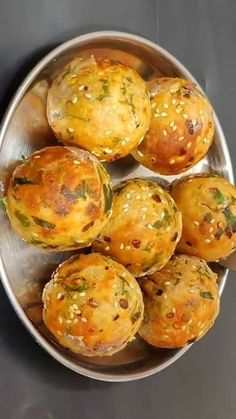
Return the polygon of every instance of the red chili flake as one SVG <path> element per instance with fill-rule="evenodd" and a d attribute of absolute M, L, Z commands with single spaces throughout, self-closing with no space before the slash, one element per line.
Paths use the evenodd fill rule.
<path fill-rule="evenodd" d="M 104 236 L 103 239 L 104 241 L 109 242 L 111 241 L 111 238 L 106 236 Z"/>
<path fill-rule="evenodd" d="M 127 300 L 122 298 L 122 299 L 119 300 L 120 307 L 124 309 L 127 309 L 128 307 L 128 301 Z"/>
<path fill-rule="evenodd" d="M 139 240 L 133 240 L 132 243 L 133 247 L 138 248 L 140 247 L 141 243 L 141 241 Z"/>
<path fill-rule="evenodd" d="M 163 290 L 159 288 L 156 292 L 156 295 L 161 296 L 163 294 Z"/>
<path fill-rule="evenodd" d="M 89 333 L 94 333 L 95 332 L 95 328 L 91 328 L 89 329 L 88 330 Z"/>
<path fill-rule="evenodd" d="M 94 221 L 92 221 L 86 225 L 82 228 L 82 232 L 85 232 L 86 231 L 94 225 Z"/>
<path fill-rule="evenodd" d="M 173 318 L 174 317 L 174 313 L 173 312 L 169 312 L 167 315 L 168 318 Z"/>
<path fill-rule="evenodd" d="M 176 241 L 178 237 L 178 233 L 175 233 L 173 237 L 171 238 L 171 242 L 175 242 Z"/>
<path fill-rule="evenodd" d="M 161 201 L 161 199 L 159 195 L 156 194 L 152 196 L 152 198 L 155 202 L 160 203 Z"/>
<path fill-rule="evenodd" d="M 192 243 L 188 241 L 186 241 L 186 244 L 191 247 L 192 245 Z"/>
<path fill-rule="evenodd" d="M 183 148 L 181 148 L 179 152 L 179 156 L 182 156 L 186 154 L 188 152 Z"/>
<path fill-rule="evenodd" d="M 120 317 L 118 313 L 113 319 L 113 321 L 115 321 Z"/>
<path fill-rule="evenodd" d="M 194 133 L 194 126 L 192 120 L 188 119 L 185 123 L 188 130 L 188 133 L 191 135 L 195 134 Z"/>
<path fill-rule="evenodd" d="M 92 307 L 96 307 L 94 308 L 98 307 L 98 305 L 94 299 L 92 298 L 90 298 L 88 302 L 88 304 Z"/>
<path fill-rule="evenodd" d="M 187 344 L 190 344 L 196 341 L 197 338 L 195 337 L 196 338 L 189 339 L 187 342 Z"/>
<path fill-rule="evenodd" d="M 85 92 L 86 91 L 88 90 L 88 86 L 86 84 L 84 87 Z"/>

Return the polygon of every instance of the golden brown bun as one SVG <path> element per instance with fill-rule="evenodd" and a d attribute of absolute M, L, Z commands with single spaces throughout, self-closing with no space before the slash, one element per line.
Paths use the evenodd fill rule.
<path fill-rule="evenodd" d="M 114 197 L 113 214 L 109 222 L 103 231 L 101 236 L 93 244 L 93 250 L 109 255 L 125 266 L 137 277 L 161 269 L 167 262 L 173 253 L 180 237 L 182 228 L 181 215 L 170 195 L 154 182 L 143 179 L 130 179 L 120 183 L 114 187 Z"/>
<path fill-rule="evenodd" d="M 213 273 L 204 261 L 197 258 L 184 255 L 172 256 L 172 258 L 162 270 L 140 280 L 140 285 L 143 292 L 144 302 L 145 308 L 144 319 L 139 330 L 140 336 L 150 344 L 156 347 L 165 348 L 176 348 L 183 347 L 190 343 L 201 338 L 211 327 L 219 312 L 219 299 L 217 283 L 216 284 L 217 275 Z"/>
<path fill-rule="evenodd" d="M 153 171 L 165 175 L 174 175 L 185 171 L 192 167 L 205 156 L 213 140 L 214 129 L 214 125 L 211 105 L 206 98 L 196 87 L 194 83 L 181 79 L 164 77 L 166 78 L 158 78 L 148 83 L 148 87 L 151 97 L 152 114 L 150 127 L 143 141 L 132 153 L 135 159 L 148 168 Z"/>
<path fill-rule="evenodd" d="M 141 141 L 149 126 L 151 113 L 151 105 L 145 82 L 133 69 L 116 61 L 108 59 L 97 59 L 93 57 L 86 60 L 75 58 L 69 62 L 53 82 L 48 94 L 47 113 L 49 122 L 57 138 L 66 145 L 72 145 L 81 147 L 89 151 L 103 161 L 112 161 L 125 156 Z"/>
<path fill-rule="evenodd" d="M 111 355 L 123 349 L 134 337 L 139 327 L 143 317 L 143 305 L 142 294 L 138 284 L 132 275 L 121 265 L 109 258 L 95 253 L 94 254 L 75 256 L 60 265 L 50 281 L 45 287 L 43 294 L 43 301 L 44 305 L 43 316 L 45 324 L 61 345 L 77 353 L 87 356 L 98 356 Z"/>
<path fill-rule="evenodd" d="M 205 174 L 198 174 L 173 183 L 170 192 L 183 216 L 183 231 L 181 239 L 177 247 L 177 251 L 197 256 L 208 261 L 216 261 L 220 258 L 225 258 L 236 248 L 236 188 L 226 180 L 218 176 L 213 176 Z"/>
<path fill-rule="evenodd" d="M 46 249 L 64 250 L 82 248 L 90 245 L 93 240 L 97 237 L 105 226 L 111 213 L 112 193 L 108 174 L 97 159 L 86 151 L 75 148 L 55 146 L 43 149 L 35 153 L 22 164 L 16 168 L 10 181 L 7 193 L 7 211 L 12 227 L 27 243 L 40 246 Z"/>

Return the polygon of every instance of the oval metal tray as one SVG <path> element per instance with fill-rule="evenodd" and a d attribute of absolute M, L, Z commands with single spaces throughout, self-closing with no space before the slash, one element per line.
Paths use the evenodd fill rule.
<path fill-rule="evenodd" d="M 88 57 L 92 54 L 114 58 L 128 64 L 137 70 L 145 80 L 155 76 L 174 76 L 196 81 L 181 63 L 163 49 L 151 42 L 135 35 L 112 31 L 110 32 L 98 32 L 80 36 L 61 45 L 46 56 L 29 74 L 19 88 L 11 102 L 2 124 L 0 134 L 0 173 L 1 187 L 3 188 L 11 171 L 19 161 L 22 155 L 29 155 L 34 151 L 57 143 L 47 122 L 45 112 L 45 106 L 48 87 L 60 68 L 73 56 Z M 88 358 L 76 355 L 60 347 L 52 338 L 43 324 L 42 317 L 41 293 L 44 285 L 57 265 L 69 256 L 69 253 L 46 253 L 26 244 L 12 231 L 4 211 L 0 212 L 0 271 L 3 284 L 16 313 L 36 340 L 50 355 L 69 368 L 79 373 L 92 378 L 107 381 L 127 381 L 142 378 L 160 371 L 175 361 L 187 351 L 189 347 L 178 350 L 169 350 L 155 349 L 148 345 L 138 337 L 121 352 L 110 357 Z M 205 159 L 187 173 L 196 173 L 200 171 L 216 172 L 233 182 L 233 174 L 226 142 L 218 120 L 215 116 L 216 131 L 214 143 Z M 152 178 L 164 185 L 174 178 L 168 177 L 158 177 L 152 172 L 141 166 L 130 157 L 106 166 L 114 182 L 131 177 L 145 177 Z M 220 292 L 222 292 L 226 281 L 227 271 L 215 263 L 212 268 L 218 273 Z"/>

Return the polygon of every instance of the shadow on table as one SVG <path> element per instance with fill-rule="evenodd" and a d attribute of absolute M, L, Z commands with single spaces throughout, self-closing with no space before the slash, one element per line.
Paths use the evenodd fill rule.
<path fill-rule="evenodd" d="M 113 383 L 101 382 L 84 377 L 74 372 L 59 364 L 44 351 L 31 337 L 17 317 L 6 295 L 2 285 L 0 285 L 0 299 L 1 303 L 0 308 L 0 333 L 1 349 L 2 355 L 6 350 L 11 362 L 11 356 L 22 366 L 26 369 L 30 369 L 30 372 L 57 388 L 65 388 L 69 390 L 77 388 L 81 390 L 96 389 L 107 388 L 116 384 Z"/>

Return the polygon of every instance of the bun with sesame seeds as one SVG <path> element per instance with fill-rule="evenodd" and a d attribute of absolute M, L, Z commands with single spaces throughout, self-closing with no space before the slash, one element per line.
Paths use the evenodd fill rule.
<path fill-rule="evenodd" d="M 145 308 L 144 319 L 139 330 L 140 336 L 151 345 L 160 348 L 178 348 L 183 347 L 201 338 L 213 325 L 219 311 L 219 298 L 217 282 L 217 275 L 213 273 L 204 261 L 192 256 L 180 255 L 173 256 L 167 264 L 162 270 L 140 280 L 140 284 L 143 294 Z"/>
<path fill-rule="evenodd" d="M 7 192 L 7 213 L 13 229 L 28 243 L 49 250 L 68 250 L 86 247 L 99 235 L 106 224 L 111 214 L 112 198 L 112 193 L 109 176 L 98 160 L 88 152 L 77 148 L 56 146 L 42 149 L 35 153 L 16 168 L 10 180 Z"/>
<path fill-rule="evenodd" d="M 209 262 L 216 261 L 221 258 L 226 258 L 236 247 L 236 188 L 225 179 L 221 177 L 209 174 L 200 173 L 196 175 L 187 177 L 174 182 L 170 188 L 170 192 L 183 216 L 183 230 L 181 239 L 177 247 L 177 251 L 197 256 L 204 259 Z"/>
<path fill-rule="evenodd" d="M 108 257 L 93 253 L 88 255 L 73 256 L 62 264 L 53 275 L 51 281 L 45 286 L 42 299 L 44 304 L 43 315 L 44 322 L 49 330 L 61 345 L 76 353 L 86 356 L 102 356 L 111 355 L 123 349 L 129 342 L 133 340 L 142 320 L 144 311 L 142 295 L 139 285 L 131 274 L 121 265 Z"/>
<path fill-rule="evenodd" d="M 177 78 L 173 78 L 163 77 L 148 82 L 148 88 L 151 98 L 152 113 L 150 127 L 143 140 L 139 145 L 132 153 L 135 159 L 148 168 L 153 171 L 165 175 L 174 175 L 186 171 L 200 161 L 206 154 L 213 141 L 214 129 L 213 113 L 211 105 L 207 99 L 197 88 L 195 84 L 189 81 Z"/>
<path fill-rule="evenodd" d="M 47 104 L 47 114 L 49 123 L 54 132 L 57 139 L 66 145 L 78 146 L 89 151 L 103 161 L 113 161 L 128 155 L 142 140 L 149 126 L 151 114 L 151 106 L 146 84 L 136 71 L 126 65 L 107 58 L 92 58 L 84 60 L 77 58 L 72 59 L 55 79 L 49 89 Z"/>
<path fill-rule="evenodd" d="M 122 182 L 114 187 L 113 213 L 111 218 L 102 233 L 92 245 L 93 250 L 109 255 L 125 266 L 134 276 L 139 277 L 160 269 L 165 265 L 173 253 L 181 235 L 182 227 L 181 215 L 170 195 L 155 182 L 143 179 L 130 179 Z"/>

